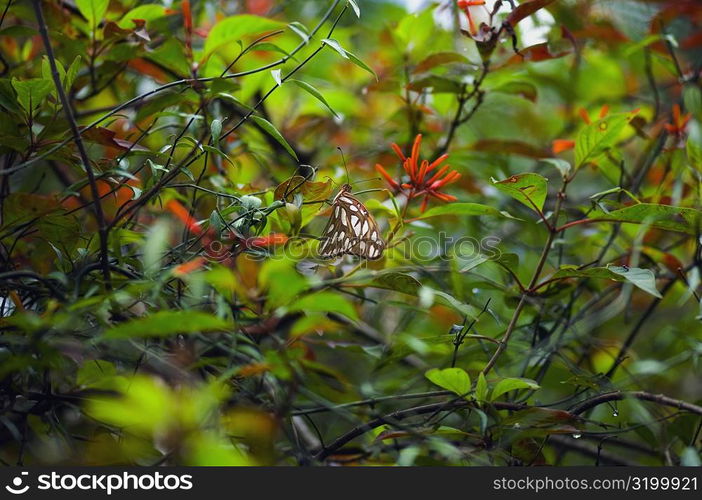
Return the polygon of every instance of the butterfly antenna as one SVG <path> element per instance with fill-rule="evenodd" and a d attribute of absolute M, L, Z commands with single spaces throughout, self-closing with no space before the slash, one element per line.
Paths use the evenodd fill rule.
<path fill-rule="evenodd" d="M 347 178 L 347 180 L 346 184 L 350 184 L 350 177 L 349 173 L 345 159 L 342 148 L 338 145 L 337 148 L 340 152 Z"/>

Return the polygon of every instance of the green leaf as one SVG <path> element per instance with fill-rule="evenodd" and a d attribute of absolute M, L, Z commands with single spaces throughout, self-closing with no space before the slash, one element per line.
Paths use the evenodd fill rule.
<path fill-rule="evenodd" d="M 511 216 L 492 207 L 486 205 L 475 203 L 458 203 L 450 203 L 434 207 L 421 214 L 419 218 L 422 219 L 445 215 L 474 216 L 479 216 L 484 215 L 502 217 L 511 217 Z"/>
<path fill-rule="evenodd" d="M 352 8 L 357 17 L 360 18 L 361 14 L 360 9 L 355 0 L 347 0 L 348 3 Z"/>
<path fill-rule="evenodd" d="M 689 163 L 698 171 L 702 171 L 702 123 L 696 119 L 690 121 L 687 127 L 687 132 L 688 136 L 686 142 L 686 152 Z"/>
<path fill-rule="evenodd" d="M 595 160 L 606 150 L 614 145 L 619 138 L 621 133 L 629 122 L 633 119 L 636 113 L 632 112 L 630 113 L 620 113 L 607 116 L 585 127 L 578 135 L 576 139 L 575 154 L 575 161 L 576 169 L 580 168 L 587 163 Z"/>
<path fill-rule="evenodd" d="M 567 178 L 570 175 L 572 168 L 571 164 L 567 161 L 562 159 L 556 158 L 541 158 L 540 161 L 549 164 L 559 170 L 563 178 Z"/>
<path fill-rule="evenodd" d="M 537 382 L 533 380 L 524 378 L 506 378 L 499 381 L 495 386 L 492 392 L 491 400 L 495 400 L 502 395 L 510 391 L 520 389 L 528 389 L 535 390 L 540 388 Z"/>
<path fill-rule="evenodd" d="M 0 36 L 15 37 L 15 38 L 24 37 L 29 37 L 33 36 L 37 34 L 37 30 L 33 28 L 28 26 L 17 25 L 13 25 L 0 29 Z"/>
<path fill-rule="evenodd" d="M 309 39 L 309 31 L 304 25 L 300 23 L 295 21 L 288 24 L 288 27 L 294 32 L 306 43 Z"/>
<path fill-rule="evenodd" d="M 632 200 L 636 203 L 640 203 L 639 199 L 632 193 L 628 190 L 618 186 L 613 188 L 612 188 L 590 195 L 589 199 L 599 199 L 604 197 L 609 194 L 624 193 Z"/>
<path fill-rule="evenodd" d="M 263 51 L 267 51 L 276 52 L 282 54 L 286 56 L 291 57 L 290 53 L 284 49 L 275 44 L 268 42 L 261 42 L 254 45 L 251 50 L 254 50 L 258 52 Z"/>
<path fill-rule="evenodd" d="M 412 91 L 419 92 L 430 89 L 432 94 L 447 93 L 460 94 L 463 90 L 463 84 L 456 80 L 441 76 L 435 75 L 430 75 L 423 78 L 415 80 L 408 84 L 407 88 Z"/>
<path fill-rule="evenodd" d="M 297 272 L 294 261 L 286 259 L 270 259 L 264 263 L 259 274 L 259 283 L 267 288 L 268 294 L 266 304 L 275 307 L 287 305 L 300 293 L 308 288 L 308 283 L 304 276 Z"/>
<path fill-rule="evenodd" d="M 338 41 L 331 39 L 326 38 L 322 40 L 323 45 L 327 45 L 333 49 L 343 57 L 343 58 L 348 59 L 348 57 L 345 49 L 340 45 Z"/>
<path fill-rule="evenodd" d="M 655 275 L 648 269 L 621 267 L 619 266 L 611 266 L 607 267 L 598 267 L 585 269 L 569 268 L 571 267 L 562 268 L 552 275 L 551 279 L 574 277 L 606 279 L 622 282 L 628 281 L 643 290 L 656 297 L 661 298 L 660 294 L 656 288 L 655 281 Z"/>
<path fill-rule="evenodd" d="M 131 200 L 135 200 L 139 198 L 142 194 L 142 189 L 138 187 L 131 185 L 128 184 L 126 185 L 132 192 Z"/>
<path fill-rule="evenodd" d="M 683 451 L 680 456 L 680 465 L 690 467 L 698 467 L 702 466 L 702 461 L 700 457 L 700 454 L 696 448 L 692 446 L 687 446 Z"/>
<path fill-rule="evenodd" d="M 41 63 L 42 75 L 43 79 L 47 81 L 52 83 L 52 88 L 50 92 L 51 95 L 57 97 L 56 89 L 53 83 L 53 78 L 52 74 L 49 60 L 47 56 L 43 56 Z M 62 83 L 66 77 L 66 71 L 62 63 L 58 60 L 56 60 L 56 65 L 59 76 L 59 79 Z"/>
<path fill-rule="evenodd" d="M 487 401 L 488 389 L 488 385 L 484 373 L 480 372 L 478 380 L 476 384 L 475 393 L 476 400 L 479 402 Z"/>
<path fill-rule="evenodd" d="M 91 26 L 94 30 L 103 19 L 107 11 L 109 0 L 75 0 L 75 3 L 80 12 L 88 21 Z"/>
<path fill-rule="evenodd" d="M 174 38 L 169 38 L 153 50 L 145 54 L 146 58 L 159 64 L 171 70 L 180 75 L 184 76 L 190 74 L 189 64 L 184 52 L 181 42 Z"/>
<path fill-rule="evenodd" d="M 482 254 L 477 254 L 472 257 L 466 264 L 465 260 L 467 259 L 462 259 L 461 262 L 463 266 L 459 271 L 461 273 L 465 273 L 477 267 L 485 262 L 489 261 L 491 259 L 489 256 Z"/>
<path fill-rule="evenodd" d="M 698 225 L 702 219 L 702 211 L 696 209 L 647 203 L 641 203 L 605 213 L 600 210 L 590 213 L 590 219 L 608 221 L 647 224 L 655 228 L 691 234 L 696 234 Z"/>
<path fill-rule="evenodd" d="M 311 85 L 305 82 L 298 80 L 294 79 L 290 79 L 285 83 L 292 83 L 296 85 L 301 88 L 314 97 L 319 101 L 336 117 L 338 117 L 337 113 L 333 110 L 321 93 L 317 89 Z"/>
<path fill-rule="evenodd" d="M 434 18 L 434 9 L 428 8 L 418 13 L 410 13 L 403 17 L 397 25 L 392 34 L 396 39 L 396 43 L 409 53 L 425 51 L 427 47 L 432 47 L 431 40 L 438 35 Z"/>
<path fill-rule="evenodd" d="M 212 154 L 220 157 L 229 163 L 231 166 L 235 166 L 235 165 L 226 153 L 216 147 L 208 145 L 203 145 L 202 147 L 204 151 L 206 151 Z"/>
<path fill-rule="evenodd" d="M 470 378 L 467 372 L 461 368 L 453 368 L 439 369 L 435 368 L 428 370 L 425 374 L 426 378 L 438 386 L 451 391 L 460 396 L 464 396 L 470 392 L 471 388 L 471 383 Z"/>
<path fill-rule="evenodd" d="M 444 305 L 451 307 L 461 314 L 473 319 L 475 318 L 475 311 L 473 307 L 460 301 L 451 295 L 445 292 L 428 288 L 429 287 L 423 287 L 430 291 L 436 301 Z"/>
<path fill-rule="evenodd" d="M 145 5 L 141 5 L 130 10 L 122 17 L 118 23 L 118 26 L 123 29 L 133 29 L 135 25 L 132 20 L 137 19 L 143 20 L 147 22 L 166 16 L 166 9 L 164 6 L 156 4 L 147 4 Z"/>
<path fill-rule="evenodd" d="M 20 80 L 13 78 L 12 85 L 17 95 L 17 100 L 22 108 L 28 113 L 32 114 L 34 110 L 38 107 L 54 88 L 53 82 L 49 79 L 39 78 L 24 80 Z"/>
<path fill-rule="evenodd" d="M 63 80 L 63 84 L 65 91 L 69 93 L 77 76 L 80 68 L 81 58 L 80 54 L 74 58 L 74 59 L 66 73 Z"/>
<path fill-rule="evenodd" d="M 414 68 L 413 73 L 420 73 L 425 72 L 437 66 L 457 62 L 467 63 L 468 59 L 464 56 L 455 52 L 439 52 L 430 55 L 418 63 Z"/>
<path fill-rule="evenodd" d="M 548 190 L 547 183 L 547 179 L 538 174 L 532 173 L 516 174 L 502 181 L 495 181 L 493 178 L 493 185 L 500 191 L 519 201 L 531 209 L 537 211 L 542 211 L 545 202 Z"/>
<path fill-rule="evenodd" d="M 396 272 L 389 272 L 378 275 L 370 284 L 375 287 L 397 291 L 410 295 L 416 296 L 418 293 L 422 285 L 417 279 L 407 274 Z"/>
<path fill-rule="evenodd" d="M 377 75 L 373 69 L 371 68 L 364 62 L 352 53 L 341 46 L 337 40 L 331 39 L 322 39 L 322 43 L 331 47 L 344 58 L 348 59 L 356 65 L 373 75 L 377 82 L 378 78 Z"/>
<path fill-rule="evenodd" d="M 639 288 L 658 298 L 662 298 L 656 287 L 656 283 L 655 276 L 651 270 L 647 269 L 622 267 L 618 266 L 609 266 L 607 269 L 624 278 Z"/>
<path fill-rule="evenodd" d="M 688 112 L 692 113 L 696 120 L 702 121 L 702 91 L 697 84 L 695 85 L 691 83 L 684 86 L 683 97 L 685 108 Z"/>
<path fill-rule="evenodd" d="M 167 220 L 161 219 L 152 225 L 148 232 L 144 243 L 142 256 L 144 274 L 148 277 L 157 276 L 163 268 L 162 259 L 169 245 L 171 231 L 171 227 Z"/>
<path fill-rule="evenodd" d="M 289 311 L 337 313 L 357 321 L 358 315 L 352 304 L 345 298 L 333 292 L 320 292 L 308 295 L 294 302 Z"/>
<path fill-rule="evenodd" d="M 516 272 L 519 266 L 519 255 L 515 253 L 504 253 L 500 252 L 497 257 L 492 260 L 499 263 L 513 271 Z"/>
<path fill-rule="evenodd" d="M 232 326 L 230 322 L 207 313 L 196 311 L 160 311 L 146 317 L 133 320 L 123 323 L 108 330 L 104 334 L 104 338 L 109 339 L 141 338 L 146 337 L 164 337 L 179 334 L 229 330 Z"/>
<path fill-rule="evenodd" d="M 110 362 L 97 359 L 86 361 L 78 370 L 76 376 L 76 385 L 84 387 L 92 387 L 104 383 L 105 380 L 117 375 L 117 371 L 115 365 Z"/>
<path fill-rule="evenodd" d="M 275 126 L 265 119 L 256 115 L 252 115 L 251 118 L 272 137 L 284 147 L 289 153 L 292 156 L 298 161 L 298 158 L 295 152 L 279 131 L 275 127 Z"/>
<path fill-rule="evenodd" d="M 277 86 L 278 86 L 282 85 L 281 70 L 279 69 L 273 69 L 275 70 L 271 70 L 271 74 Z"/>
<path fill-rule="evenodd" d="M 380 81 L 378 77 L 374 70 L 363 61 L 351 52 L 345 49 L 346 54 L 351 61 L 357 66 L 363 69 L 368 72 L 374 77 L 376 81 Z"/>
<path fill-rule="evenodd" d="M 526 81 L 512 80 L 491 89 L 494 92 L 498 92 L 510 95 L 515 95 L 520 96 L 533 102 L 536 102 L 538 94 L 537 88 L 533 83 Z"/>
<path fill-rule="evenodd" d="M 214 119 L 211 123 L 210 127 L 211 131 L 212 141 L 215 145 L 217 142 L 221 134 L 222 128 L 222 124 L 221 120 L 217 119 Z"/>
<path fill-rule="evenodd" d="M 207 56 L 219 48 L 246 37 L 250 37 L 279 29 L 284 28 L 286 24 L 262 17 L 246 14 L 227 17 L 220 21 L 210 30 L 204 45 L 204 55 Z"/>

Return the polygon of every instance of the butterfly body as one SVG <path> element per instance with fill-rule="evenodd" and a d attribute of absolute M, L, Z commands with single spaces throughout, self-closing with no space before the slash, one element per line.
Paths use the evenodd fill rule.
<path fill-rule="evenodd" d="M 351 186 L 344 184 L 332 201 L 332 213 L 324 230 L 319 248 L 319 253 L 322 258 L 333 258 L 346 254 L 353 255 L 370 260 L 380 259 L 385 248 L 385 243 L 382 238 L 376 221 L 361 201 L 351 194 Z"/>

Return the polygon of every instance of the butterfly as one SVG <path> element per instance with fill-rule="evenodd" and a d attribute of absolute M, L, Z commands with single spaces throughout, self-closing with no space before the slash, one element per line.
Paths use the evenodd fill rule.
<path fill-rule="evenodd" d="M 386 245 L 381 236 L 376 222 L 363 203 L 351 194 L 351 186 L 344 184 L 332 201 L 332 212 L 328 222 L 323 232 L 322 240 L 319 246 L 319 253 L 322 258 L 332 258 L 346 254 L 353 255 L 370 260 L 379 259 L 382 255 Z"/>

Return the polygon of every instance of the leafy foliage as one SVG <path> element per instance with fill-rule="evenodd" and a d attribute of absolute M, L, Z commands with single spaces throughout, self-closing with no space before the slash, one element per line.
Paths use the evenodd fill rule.
<path fill-rule="evenodd" d="M 384 0 L 199 1 L 32 0 L 5 2 L 0 8 L 0 384 L 0 459 L 5 464 L 380 465 L 574 465 L 579 464 L 700 465 L 700 339 L 702 116 L 700 77 L 702 7 L 693 2 L 634 0 L 626 2 L 527 0 L 516 2 L 429 1 L 410 13 L 403 2 Z M 377 220 L 386 248 L 380 260 L 321 259 L 317 248 L 330 212 L 327 202 L 346 182 Z"/>

